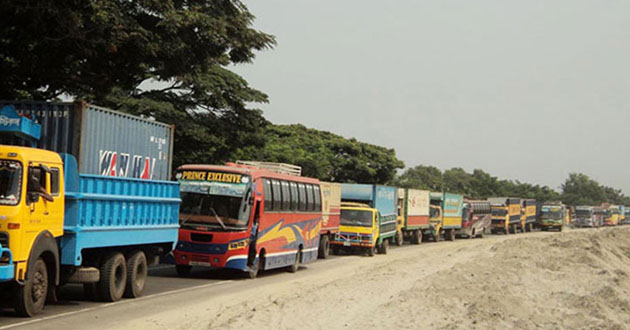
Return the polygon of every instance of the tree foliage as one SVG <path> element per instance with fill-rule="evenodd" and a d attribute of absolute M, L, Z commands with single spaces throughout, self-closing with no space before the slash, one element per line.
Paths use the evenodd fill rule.
<path fill-rule="evenodd" d="M 0 99 L 52 100 L 64 95 L 177 125 L 175 141 L 175 163 L 190 162 L 218 162 L 229 159 L 232 149 L 247 145 L 261 145 L 266 121 L 259 111 L 248 109 L 245 104 L 268 101 L 265 94 L 248 86 L 245 80 L 228 69 L 229 65 L 252 62 L 255 52 L 272 47 L 275 43 L 274 37 L 251 28 L 254 17 L 239 0 L 102 0 L 68 1 L 43 0 L 39 1 L 5 1 L 0 8 L 0 69 L 4 76 L 0 83 Z"/>
<path fill-rule="evenodd" d="M 598 205 L 605 202 L 624 205 L 630 205 L 630 197 L 624 195 L 620 190 L 605 186 L 600 184 L 586 175 L 581 173 L 570 173 L 570 175 L 562 186 L 562 200 L 566 203 L 572 205 Z"/>
<path fill-rule="evenodd" d="M 550 200 L 559 200 L 560 194 L 547 186 L 533 185 L 510 180 L 501 180 L 479 169 L 475 169 L 471 174 L 460 168 L 454 168 L 446 170 L 443 172 L 435 167 L 419 165 L 413 168 L 408 169 L 394 180 L 394 184 L 403 187 L 421 189 L 426 189 L 434 191 L 444 191 L 462 194 L 471 198 L 484 199 L 495 196 L 515 196 L 525 198 L 532 198 L 542 202 Z"/>
<path fill-rule="evenodd" d="M 236 151 L 236 157 L 263 161 L 280 162 L 301 165 L 304 175 L 328 181 L 383 184 L 391 181 L 396 174 L 396 170 L 404 167 L 403 162 L 397 159 L 394 150 L 358 141 L 354 139 L 347 139 L 329 132 L 307 128 L 301 125 L 268 125 L 265 135 L 265 144 L 262 149 L 250 146 Z"/>

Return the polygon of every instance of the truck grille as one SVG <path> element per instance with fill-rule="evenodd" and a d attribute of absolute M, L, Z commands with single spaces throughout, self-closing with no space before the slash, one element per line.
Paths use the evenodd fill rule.
<path fill-rule="evenodd" d="M 0 233 L 0 245 L 5 248 L 9 248 L 9 238 L 7 233 Z"/>

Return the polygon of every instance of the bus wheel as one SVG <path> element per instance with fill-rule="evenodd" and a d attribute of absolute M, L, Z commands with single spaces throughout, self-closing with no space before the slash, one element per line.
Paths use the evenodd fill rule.
<path fill-rule="evenodd" d="M 176 265 L 176 271 L 179 277 L 186 277 L 190 276 L 192 268 L 192 266 L 188 265 Z"/>
<path fill-rule="evenodd" d="M 127 282 L 124 296 L 128 298 L 135 298 L 141 296 L 145 288 L 146 281 L 148 274 L 148 265 L 146 257 L 143 251 L 137 251 L 132 253 L 127 261 Z"/>
<path fill-rule="evenodd" d="M 395 242 L 397 246 L 402 246 L 404 241 L 403 235 L 402 231 L 397 231 L 395 239 Z"/>
<path fill-rule="evenodd" d="M 318 258 L 323 259 L 324 259 L 328 258 L 330 249 L 329 239 L 327 235 L 324 235 L 321 239 L 320 241 L 318 253 Z"/>
<path fill-rule="evenodd" d="M 301 247 L 298 251 L 296 255 L 296 258 L 293 264 L 290 266 L 289 271 L 292 273 L 294 273 L 298 271 L 301 257 L 302 252 Z"/>
<path fill-rule="evenodd" d="M 17 289 L 15 304 L 15 308 L 17 315 L 25 317 L 31 317 L 41 312 L 44 308 L 49 285 L 48 278 L 48 273 L 46 265 L 43 259 L 39 258 L 34 264 L 24 285 L 20 285 Z"/>
<path fill-rule="evenodd" d="M 247 272 L 246 273 L 248 278 L 251 279 L 255 279 L 261 273 L 263 269 L 264 261 L 263 256 L 259 256 L 258 263 L 254 266 L 255 265 L 250 266 Z"/>
<path fill-rule="evenodd" d="M 124 256 L 120 252 L 116 252 L 109 255 L 105 260 L 105 262 L 101 265 L 100 270 L 101 277 L 98 283 L 101 298 L 107 302 L 114 302 L 120 300 L 123 296 L 126 287 L 127 277 L 127 267 Z"/>

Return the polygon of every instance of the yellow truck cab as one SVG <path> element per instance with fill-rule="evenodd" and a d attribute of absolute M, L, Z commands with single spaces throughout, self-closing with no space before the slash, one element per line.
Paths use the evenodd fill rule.
<path fill-rule="evenodd" d="M 377 246 L 377 241 L 379 237 L 379 214 L 378 210 L 362 203 L 341 202 L 341 210 L 339 231 L 331 242 L 332 254 L 338 254 L 342 250 L 360 250 L 366 252 L 370 256 L 374 256 Z"/>
<path fill-rule="evenodd" d="M 423 230 L 423 239 L 427 239 L 432 238 L 435 242 L 439 241 L 442 228 L 444 224 L 444 214 L 442 206 L 443 204 L 443 193 L 434 192 L 430 192 L 429 197 L 429 227 L 424 229 Z"/>
<path fill-rule="evenodd" d="M 63 165 L 59 154 L 50 151 L 25 147 L 7 146 L 0 146 L 0 215 L 0 240 L 8 246 L 8 250 L 4 250 L 0 264 L 1 271 L 6 272 L 9 277 L 14 275 L 17 282 L 25 281 L 27 268 L 41 270 L 40 261 L 34 260 L 28 265 L 30 254 L 40 255 L 37 250 L 49 245 L 56 245 L 55 239 L 63 234 L 64 199 L 63 178 Z M 54 268 L 41 276 L 49 277 L 58 283 L 58 272 L 59 268 L 58 255 L 50 252 L 42 257 L 48 268 Z M 13 262 L 13 267 L 3 267 L 3 263 L 10 264 L 9 257 Z"/>
<path fill-rule="evenodd" d="M 524 229 L 522 219 L 521 206 L 521 202 L 520 198 L 506 197 L 494 197 L 488 199 L 492 206 L 492 218 L 491 233 L 495 234 L 502 231 L 504 234 L 515 233 L 519 230 L 523 231 Z"/>

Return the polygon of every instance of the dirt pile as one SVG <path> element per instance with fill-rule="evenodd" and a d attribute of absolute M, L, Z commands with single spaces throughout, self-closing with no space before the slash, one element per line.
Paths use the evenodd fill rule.
<path fill-rule="evenodd" d="M 164 327 L 186 329 L 347 329 L 392 328 L 415 329 L 535 329 L 630 329 L 630 227 L 593 230 L 573 230 L 560 233 L 533 233 L 425 244 L 394 249 L 386 256 L 365 257 L 351 256 L 325 261 L 317 271 L 303 269 L 297 274 L 275 274 L 259 278 L 253 288 L 209 297 L 203 302 L 146 318 L 142 322 L 129 324 L 130 327 L 142 327 L 154 321 Z"/>

